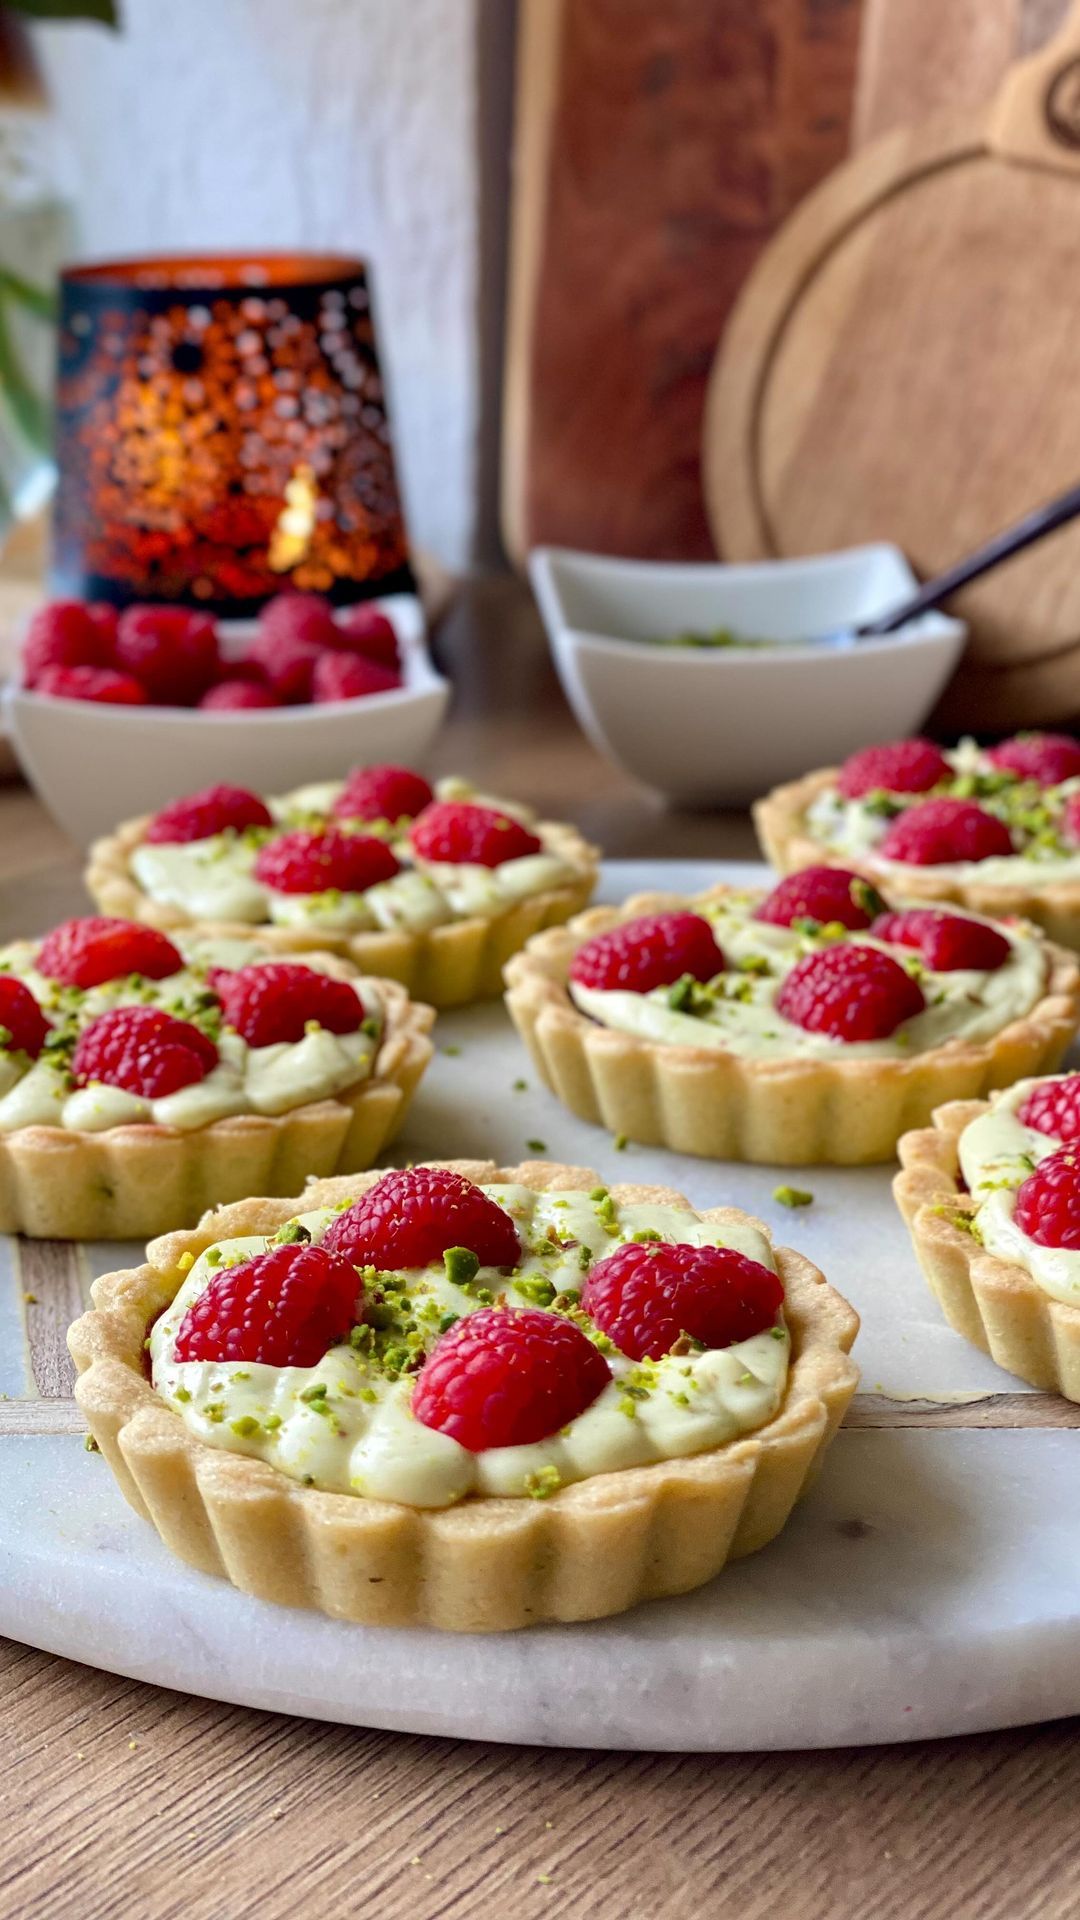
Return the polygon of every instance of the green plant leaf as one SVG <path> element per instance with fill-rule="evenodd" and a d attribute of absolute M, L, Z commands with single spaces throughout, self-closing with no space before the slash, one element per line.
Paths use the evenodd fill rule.
<path fill-rule="evenodd" d="M 115 0 L 3 0 L 4 4 L 13 10 L 34 18 L 45 20 L 80 20 L 95 21 L 116 28 L 120 24 Z"/>
<path fill-rule="evenodd" d="M 39 451 L 47 453 L 50 443 L 50 425 L 48 412 L 44 404 L 25 377 L 12 341 L 2 306 L 0 306 L 0 402 L 5 403 L 26 440 Z"/>

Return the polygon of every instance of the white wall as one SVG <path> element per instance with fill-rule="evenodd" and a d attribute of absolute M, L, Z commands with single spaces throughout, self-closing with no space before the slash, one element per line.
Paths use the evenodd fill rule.
<path fill-rule="evenodd" d="M 477 13 L 482 0 L 146 0 L 122 0 L 123 32 L 70 24 L 39 29 L 48 79 L 78 166 L 82 255 L 160 250 L 301 245 L 360 251 L 374 263 L 384 365 L 390 388 L 394 430 L 413 539 L 453 567 L 469 558 L 477 533 L 481 396 L 478 319 L 482 300 L 477 142 Z"/>

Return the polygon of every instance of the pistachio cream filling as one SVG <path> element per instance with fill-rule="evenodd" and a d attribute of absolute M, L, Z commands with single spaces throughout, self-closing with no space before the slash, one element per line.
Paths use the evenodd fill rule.
<path fill-rule="evenodd" d="M 903 876 L 909 864 L 884 857 L 876 850 L 894 818 L 911 807 L 940 796 L 971 799 L 1007 824 L 1017 851 L 1013 856 L 999 855 L 979 861 L 934 865 L 932 872 L 959 885 L 972 878 L 991 886 L 1010 886 L 1036 872 L 1040 882 L 1080 881 L 1080 850 L 1064 837 L 1064 812 L 1070 796 L 1080 790 L 1080 779 L 1073 778 L 1049 789 L 1006 769 L 995 767 L 973 740 L 966 739 L 944 754 L 953 769 L 952 777 L 927 792 L 914 794 L 876 793 L 849 800 L 831 786 L 816 797 L 804 817 L 812 838 L 832 854 L 859 863 L 869 859 L 882 875 Z"/>
<path fill-rule="evenodd" d="M 312 894 L 279 892 L 258 882 L 253 871 L 261 846 L 274 837 L 274 829 L 255 828 L 180 844 L 140 844 L 131 855 L 131 868 L 142 889 L 157 901 L 180 908 L 193 919 L 257 924 L 266 922 L 343 932 L 401 929 L 418 933 L 454 919 L 500 913 L 521 900 L 574 877 L 575 868 L 546 842 L 545 831 L 522 806 L 476 792 L 458 778 L 439 781 L 435 790 L 440 801 L 465 799 L 500 810 L 526 822 L 541 838 L 543 851 L 490 866 L 423 861 L 415 853 L 401 823 L 334 820 L 335 827 L 388 839 L 402 871 L 358 894 L 331 889 Z M 324 827 L 344 781 L 312 784 L 267 802 L 281 830 Z"/>
<path fill-rule="evenodd" d="M 14 974 L 30 988 L 51 1025 L 50 1036 L 36 1062 L 21 1053 L 0 1051 L 0 1134 L 40 1124 L 96 1133 L 120 1125 L 150 1122 L 189 1131 L 234 1114 L 280 1115 L 308 1102 L 326 1099 L 370 1077 L 381 1038 L 384 1016 L 379 981 L 362 977 L 353 982 L 365 1009 L 358 1031 L 338 1035 L 316 1025 L 298 1041 L 251 1048 L 236 1031 L 222 1026 L 220 1005 L 207 980 L 212 967 L 241 967 L 268 958 L 255 942 L 180 936 L 176 943 L 186 961 L 183 969 L 159 981 L 132 975 L 86 990 L 62 985 L 36 971 L 37 941 L 19 941 L 0 950 L 0 972 Z M 154 1005 L 198 1027 L 216 1043 L 219 1062 L 202 1080 L 153 1101 L 99 1081 L 76 1087 L 70 1065 L 79 1034 L 97 1015 L 127 1005 Z M 319 955 L 304 958 L 303 964 L 318 968 Z"/>
<path fill-rule="evenodd" d="M 346 1343 L 331 1348 L 316 1366 L 307 1368 L 175 1360 L 176 1335 L 188 1309 L 220 1267 L 250 1259 L 280 1241 L 322 1237 L 333 1211 L 303 1213 L 271 1239 L 252 1237 L 226 1240 L 202 1253 L 150 1335 L 153 1385 L 202 1441 L 262 1458 L 304 1484 L 422 1507 L 444 1507 L 470 1493 L 541 1497 L 592 1475 L 706 1451 L 765 1425 L 780 1408 L 789 1368 L 789 1337 L 781 1315 L 774 1327 L 725 1349 L 707 1350 L 693 1342 L 657 1361 L 634 1362 L 619 1353 L 577 1304 L 591 1263 L 636 1238 L 732 1247 L 775 1271 L 775 1258 L 764 1232 L 749 1221 L 721 1229 L 688 1208 L 655 1204 L 618 1205 L 607 1190 L 536 1193 L 521 1185 L 495 1184 L 483 1189 L 514 1216 L 522 1243 L 522 1260 L 513 1272 L 469 1265 L 457 1248 L 438 1265 L 404 1272 L 361 1271 L 368 1311 Z M 411 1403 L 416 1372 L 439 1337 L 456 1319 L 497 1302 L 571 1316 L 604 1352 L 613 1377 L 589 1408 L 545 1441 L 473 1453 L 413 1417 Z"/>
<path fill-rule="evenodd" d="M 1043 1159 L 1060 1150 L 1063 1143 L 1024 1124 L 1018 1116 L 1033 1088 L 1040 1082 L 1028 1079 L 995 1096 L 990 1109 L 968 1125 L 959 1138 L 960 1168 L 977 1208 L 971 1223 L 975 1235 L 990 1252 L 1025 1269 L 1043 1290 L 1053 1298 L 1073 1306 L 1080 1306 L 1080 1252 L 1040 1245 L 1018 1226 L 1015 1216 L 1017 1190 Z"/>
<path fill-rule="evenodd" d="M 712 980 L 702 984 L 687 976 L 673 985 L 644 993 L 588 988 L 570 980 L 569 993 L 578 1009 L 599 1024 L 665 1045 L 711 1048 L 754 1058 L 897 1058 L 925 1052 L 951 1040 L 981 1042 L 1029 1011 L 1045 992 L 1047 961 L 1037 934 L 1025 924 L 994 923 L 1009 942 L 1009 956 L 997 970 L 932 971 L 912 949 L 874 940 L 868 935 L 805 920 L 787 929 L 752 919 L 762 894 L 730 894 L 721 906 L 701 901 L 696 908 L 712 925 L 728 966 Z M 798 1027 L 777 1011 L 776 1001 L 786 975 L 800 959 L 840 938 L 884 948 L 919 981 L 926 1003 L 923 1011 L 902 1023 L 887 1039 L 850 1043 Z"/>

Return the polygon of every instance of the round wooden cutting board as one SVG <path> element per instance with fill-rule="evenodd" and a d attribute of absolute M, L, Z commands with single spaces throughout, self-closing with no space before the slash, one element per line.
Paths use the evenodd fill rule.
<path fill-rule="evenodd" d="M 706 413 L 703 465 L 711 527 L 724 558 L 742 560 L 799 555 L 888 537 L 904 547 L 920 575 L 930 576 L 1034 506 L 1080 479 L 1080 0 L 1046 50 L 1014 66 L 985 114 L 937 120 L 869 146 L 818 189 L 782 229 L 748 280 L 717 354 Z M 943 728 L 1001 729 L 1080 717 L 1080 526 L 1073 525 L 955 598 L 950 607 L 972 623 L 972 644 L 934 719 Z"/>

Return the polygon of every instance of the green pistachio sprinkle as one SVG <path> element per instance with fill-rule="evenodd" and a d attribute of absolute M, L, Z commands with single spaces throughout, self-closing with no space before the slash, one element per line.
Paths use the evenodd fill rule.
<path fill-rule="evenodd" d="M 298 1397 L 301 1401 L 313 1406 L 320 1402 L 326 1402 L 328 1387 L 325 1382 L 318 1382 L 301 1391 Z"/>
<path fill-rule="evenodd" d="M 85 1436 L 84 1443 L 85 1450 L 89 1453 L 96 1453 L 100 1452 L 100 1446 L 91 1432 Z"/>
<path fill-rule="evenodd" d="M 312 1236 L 310 1230 L 297 1220 L 291 1220 L 282 1225 L 275 1237 L 276 1242 L 281 1245 L 310 1243 Z"/>
<path fill-rule="evenodd" d="M 260 1423 L 253 1415 L 242 1415 L 230 1423 L 230 1430 L 239 1437 L 251 1437 L 259 1431 Z"/>
<path fill-rule="evenodd" d="M 528 1082 L 523 1078 L 516 1078 L 512 1084 L 512 1090 L 516 1092 L 522 1092 L 528 1090 Z"/>
<path fill-rule="evenodd" d="M 612 1144 L 614 1150 L 620 1152 L 625 1151 L 629 1143 L 627 1135 L 621 1133 L 614 1136 Z"/>
<path fill-rule="evenodd" d="M 445 1044 L 442 1049 L 443 1054 L 448 1057 L 459 1057 L 462 1052 L 461 1046 L 456 1044 Z"/>
<path fill-rule="evenodd" d="M 533 1138 L 526 1141 L 526 1146 L 530 1151 L 542 1154 L 546 1154 L 548 1150 L 546 1142 L 537 1138 Z"/>
<path fill-rule="evenodd" d="M 438 1332 L 441 1335 L 449 1331 L 451 1327 L 457 1323 L 461 1316 L 453 1312 L 446 1312 L 438 1319 Z"/>
<path fill-rule="evenodd" d="M 531 1304 L 540 1308 L 550 1307 L 556 1297 L 557 1289 L 550 1280 L 541 1276 L 518 1278 L 514 1283 L 516 1292 Z"/>
<path fill-rule="evenodd" d="M 360 1031 L 366 1037 L 374 1039 L 378 1037 L 379 1031 L 379 1020 L 371 1015 L 365 1017 L 361 1023 Z"/>
<path fill-rule="evenodd" d="M 553 1464 L 549 1464 L 526 1476 L 525 1488 L 528 1495 L 535 1499 L 546 1499 L 560 1490 L 562 1481 L 558 1468 Z"/>
<path fill-rule="evenodd" d="M 642 1229 L 632 1234 L 631 1238 L 634 1243 L 642 1243 L 661 1242 L 662 1237 L 657 1231 L 650 1229 Z"/>
<path fill-rule="evenodd" d="M 773 1190 L 773 1198 L 779 1204 L 792 1209 L 810 1206 L 814 1200 L 814 1195 L 812 1191 L 798 1188 L 788 1185 L 780 1185 Z"/>
<path fill-rule="evenodd" d="M 278 1430 L 282 1423 L 280 1415 L 273 1413 L 266 1416 L 263 1422 L 263 1426 L 267 1432 L 274 1432 Z"/>
<path fill-rule="evenodd" d="M 188 1273 L 195 1263 L 196 1256 L 190 1251 L 187 1251 L 180 1256 L 178 1263 L 178 1270 L 184 1273 Z"/>
<path fill-rule="evenodd" d="M 190 1391 L 185 1387 L 181 1385 L 176 1388 L 174 1395 L 176 1400 L 182 1403 L 189 1403 L 192 1397 Z"/>
<path fill-rule="evenodd" d="M 465 1247 L 451 1247 L 444 1251 L 443 1260 L 446 1277 L 451 1284 L 461 1287 L 465 1287 L 474 1280 L 481 1264 L 475 1252 Z"/>

